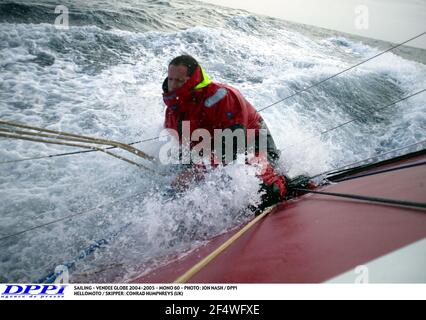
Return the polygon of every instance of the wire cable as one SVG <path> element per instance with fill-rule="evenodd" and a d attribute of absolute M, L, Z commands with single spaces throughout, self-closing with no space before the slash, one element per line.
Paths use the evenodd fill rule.
<path fill-rule="evenodd" d="M 303 192 L 331 196 L 347 198 L 352 199 L 378 203 L 395 205 L 402 206 L 406 206 L 415 208 L 420 209 L 426 209 L 426 203 L 422 203 L 402 200 L 397 200 L 385 198 L 375 197 L 364 196 L 362 195 L 348 194 L 328 192 L 316 191 L 308 189 L 302 188 L 295 188 L 292 190 Z"/>

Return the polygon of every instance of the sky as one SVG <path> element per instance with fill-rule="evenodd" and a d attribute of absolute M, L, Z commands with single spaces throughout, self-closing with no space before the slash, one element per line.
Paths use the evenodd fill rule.
<path fill-rule="evenodd" d="M 426 0 L 200 0 L 202 1 L 229 7 L 243 9 L 251 12 L 284 19 L 290 21 L 331 29 L 376 39 L 399 43 L 403 42 L 426 31 Z M 426 48 L 426 34 L 406 45 L 417 47 Z"/>

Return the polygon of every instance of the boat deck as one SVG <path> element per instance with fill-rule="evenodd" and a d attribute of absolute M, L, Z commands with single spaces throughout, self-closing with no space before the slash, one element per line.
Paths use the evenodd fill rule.
<path fill-rule="evenodd" d="M 426 238 L 426 209 L 414 208 L 355 200 L 316 194 L 307 194 L 279 205 L 268 215 L 256 224 L 222 253 L 193 276 L 188 282 L 199 283 L 316 283 L 323 282 L 347 271 Z M 426 167 L 422 165 L 344 181 L 321 187 L 318 191 L 352 194 L 426 203 Z M 142 283 L 171 283 L 205 256 L 209 254 L 232 235 L 234 231 L 214 238 L 205 245 L 193 251 L 181 259 L 174 261 L 132 281 Z M 349 177 L 385 169 L 426 161 L 426 156 L 424 152 L 411 157 L 391 162 L 350 174 Z M 419 258 L 420 263 L 425 263 L 426 252 Z M 423 271 L 422 277 L 426 278 L 426 271 Z"/>

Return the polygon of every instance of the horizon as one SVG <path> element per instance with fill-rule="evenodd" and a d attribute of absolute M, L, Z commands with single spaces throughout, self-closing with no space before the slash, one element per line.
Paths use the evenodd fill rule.
<path fill-rule="evenodd" d="M 260 2 L 256 0 L 199 0 L 203 2 L 238 9 L 242 9 L 257 14 L 264 15 L 302 24 L 309 25 L 369 38 L 396 43 L 401 43 L 413 37 L 425 32 L 426 8 L 426 0 L 393 0 L 392 2 L 383 0 L 347 0 L 343 1 L 335 0 L 279 0 L 264 0 Z M 407 46 L 426 49 L 426 34 L 421 37 L 412 41 Z M 331 17 L 330 12 L 335 13 Z"/>

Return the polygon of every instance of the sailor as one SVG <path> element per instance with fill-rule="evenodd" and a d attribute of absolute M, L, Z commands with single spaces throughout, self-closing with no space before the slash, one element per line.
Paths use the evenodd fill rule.
<path fill-rule="evenodd" d="M 244 135 L 247 140 L 245 146 L 249 145 L 250 139 L 254 139 L 255 156 L 262 169 L 258 175 L 262 182 L 260 189 L 262 193 L 262 203 L 255 211 L 259 213 L 265 208 L 283 200 L 286 194 L 286 178 L 276 172 L 275 167 L 278 161 L 280 154 L 268 129 L 263 119 L 253 106 L 246 100 L 238 90 L 227 85 L 213 82 L 209 79 L 208 75 L 194 58 L 188 55 L 182 55 L 173 59 L 168 65 L 168 76 L 163 83 L 163 100 L 167 107 L 165 113 L 165 128 L 176 132 L 180 143 L 189 138 L 181 136 L 184 131 L 182 127 L 185 123 L 189 125 L 189 134 L 198 129 L 206 129 L 213 137 L 215 129 L 229 129 L 233 132 L 237 130 L 244 130 Z M 187 185 L 192 179 L 194 175 L 194 170 L 183 170 L 178 176 L 174 186 L 181 187 Z M 266 132 L 266 147 L 260 148 L 259 131 Z M 224 160 L 223 156 L 216 154 L 214 149 L 216 145 L 212 144 L 214 162 Z M 240 151 L 233 145 L 233 160 Z M 247 133 L 255 131 L 254 137 Z M 246 163 L 252 163 L 249 158 Z M 247 149 L 241 151 L 247 153 Z M 225 144 L 222 149 L 226 149 Z"/>

